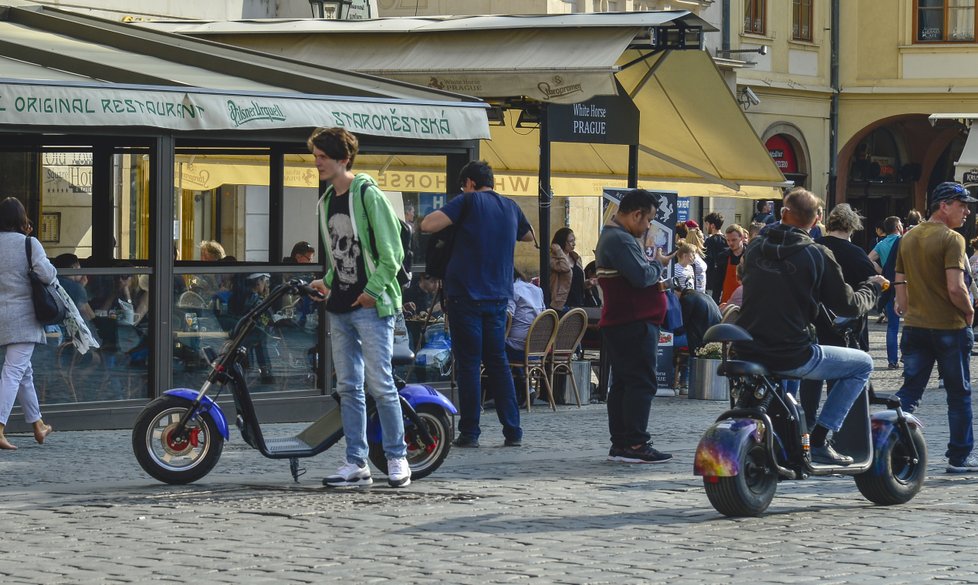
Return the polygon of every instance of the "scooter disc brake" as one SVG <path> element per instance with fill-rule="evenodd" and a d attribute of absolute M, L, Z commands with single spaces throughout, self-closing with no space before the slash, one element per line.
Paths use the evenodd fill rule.
<path fill-rule="evenodd" d="M 196 427 L 189 430 L 187 438 L 178 441 L 173 435 L 176 424 L 166 426 L 162 433 L 162 442 L 168 454 L 181 457 L 200 445 L 199 439 L 200 429 Z"/>

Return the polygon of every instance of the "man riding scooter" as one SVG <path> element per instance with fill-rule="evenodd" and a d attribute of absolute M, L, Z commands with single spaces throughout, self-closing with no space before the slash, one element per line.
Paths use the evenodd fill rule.
<path fill-rule="evenodd" d="M 836 381 L 810 434 L 811 456 L 813 463 L 831 465 L 850 465 L 854 459 L 834 450 L 828 434 L 838 431 L 857 397 L 867 383 L 873 368 L 871 356 L 858 349 L 817 345 L 813 327 L 820 303 L 841 317 L 854 317 L 866 312 L 874 305 L 887 279 L 877 275 L 863 282 L 855 291 L 844 281 L 841 269 L 831 251 L 813 241 L 807 233 L 815 221 L 820 202 L 813 193 L 798 187 L 785 195 L 781 223 L 772 225 L 750 242 L 744 255 L 743 303 L 737 323 L 751 334 L 753 341 L 734 343 L 737 358 L 760 363 L 777 375 L 794 378 Z"/>

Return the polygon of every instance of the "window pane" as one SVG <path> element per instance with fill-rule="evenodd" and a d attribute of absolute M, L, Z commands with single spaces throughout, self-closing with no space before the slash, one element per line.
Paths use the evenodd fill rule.
<path fill-rule="evenodd" d="M 220 274 L 191 273 L 181 275 L 180 280 L 189 283 L 185 290 L 176 295 L 173 311 L 174 362 L 173 373 L 175 385 L 196 388 L 202 384 L 209 367 L 200 350 L 209 346 L 219 353 L 228 339 L 228 333 L 245 313 L 264 299 L 273 287 L 292 277 L 309 280 L 312 273 L 263 273 L 260 268 L 252 267 L 246 271 Z M 306 390 L 316 387 L 315 366 L 318 360 L 321 305 L 305 298 L 286 295 L 267 313 L 259 317 L 258 326 L 245 340 L 244 346 L 248 352 L 244 370 L 249 389 L 253 392 L 292 390 Z"/>
<path fill-rule="evenodd" d="M 949 35 L 947 40 L 952 41 L 975 41 L 974 29 L 975 21 L 975 11 L 974 0 L 958 0 L 949 4 L 949 16 L 948 21 Z"/>
<path fill-rule="evenodd" d="M 918 23 L 917 40 L 922 41 L 940 41 L 944 39 L 944 0 L 918 0 Z"/>
<path fill-rule="evenodd" d="M 41 196 L 42 214 L 57 214 L 57 225 L 44 226 L 36 234 L 44 245 L 47 255 L 52 258 L 63 253 L 73 253 L 83 259 L 92 256 L 92 153 L 81 151 L 45 151 L 42 156 L 42 183 Z M 41 215 L 42 224 L 45 218 Z"/>
<path fill-rule="evenodd" d="M 59 281 L 73 299 L 87 325 L 101 346 L 82 353 L 77 350 L 62 327 L 47 328 L 47 344 L 37 347 L 34 356 L 35 383 L 40 401 L 44 404 L 148 398 L 148 379 L 149 347 L 147 338 L 150 320 L 147 316 L 150 276 L 127 273 L 92 275 L 81 274 L 85 269 L 59 270 Z"/>
<path fill-rule="evenodd" d="M 239 261 L 269 262 L 269 162 L 267 156 L 198 156 L 182 154 L 177 157 L 175 169 L 176 184 L 174 229 L 179 258 L 185 260 L 200 260 L 199 246 L 202 241 L 215 241 L 221 244 L 226 254 Z"/>

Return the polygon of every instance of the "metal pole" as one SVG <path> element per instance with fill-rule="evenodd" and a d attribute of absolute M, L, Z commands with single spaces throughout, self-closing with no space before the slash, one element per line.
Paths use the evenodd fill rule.
<path fill-rule="evenodd" d="M 549 306 L 551 295 L 549 282 L 550 270 L 549 265 L 550 257 L 549 257 L 551 221 L 550 215 L 552 198 L 551 183 L 551 147 L 549 137 L 547 104 L 541 104 L 539 116 L 539 146 L 540 150 L 539 167 L 539 226 L 538 241 L 540 245 L 540 285 L 544 292 L 545 303 Z"/>
<path fill-rule="evenodd" d="M 156 318 L 151 320 L 150 337 L 150 350 L 153 357 L 151 369 L 149 373 L 151 397 L 156 397 L 172 386 L 172 366 L 173 354 L 171 309 L 174 300 L 173 279 L 174 265 L 173 220 L 175 216 L 174 193 L 175 140 L 172 135 L 156 136 L 150 167 L 150 200 L 152 205 L 150 227 L 150 251 L 151 267 L 155 270 L 151 279 L 150 314 Z"/>
<path fill-rule="evenodd" d="M 639 150 L 638 145 L 628 145 L 628 166 L 627 187 L 630 189 L 634 189 L 638 188 L 638 164 Z"/>
<path fill-rule="evenodd" d="M 826 210 L 833 208 L 838 198 L 836 182 L 838 174 L 837 165 L 839 116 L 839 102 L 840 84 L 839 77 L 840 7 L 839 0 L 833 0 L 831 6 L 831 52 L 830 71 L 832 94 L 830 106 L 829 159 L 829 183 L 827 193 Z"/>

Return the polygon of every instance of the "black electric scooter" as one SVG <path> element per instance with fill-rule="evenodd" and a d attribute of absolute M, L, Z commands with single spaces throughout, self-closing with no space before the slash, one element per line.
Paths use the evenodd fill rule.
<path fill-rule="evenodd" d="M 694 473 L 702 477 L 708 498 L 716 510 L 727 516 L 757 516 L 765 511 L 773 499 L 779 481 L 805 479 L 811 476 L 851 475 L 863 496 L 876 504 L 889 505 L 905 503 L 919 492 L 925 480 L 927 452 L 920 421 L 911 414 L 904 413 L 896 396 L 874 394 L 871 384 L 866 386 L 851 408 L 840 431 L 834 434 L 834 446 L 837 451 L 853 458 L 855 463 L 847 466 L 831 466 L 812 463 L 804 414 L 793 395 L 785 390 L 782 380 L 758 363 L 726 359 L 730 342 L 749 342 L 753 339 L 745 329 L 729 323 L 721 323 L 707 330 L 703 341 L 724 343 L 723 358 L 717 372 L 729 379 L 731 405 L 703 435 L 695 454 Z M 886 406 L 885 410 L 869 413 L 870 404 Z"/>
<path fill-rule="evenodd" d="M 230 333 L 230 339 L 218 355 L 211 347 L 202 350 L 212 366 L 200 390 L 184 388 L 171 389 L 145 407 L 136 420 L 132 434 L 132 446 L 139 465 L 153 477 L 169 484 L 185 484 L 198 480 L 210 472 L 219 460 L 225 440 L 229 439 L 227 419 L 210 392 L 216 388 L 218 397 L 225 386 L 230 386 L 236 410 L 236 423 L 245 442 L 268 458 L 289 460 L 292 477 L 296 483 L 304 470 L 299 467 L 298 459 L 316 455 L 335 445 L 344 437 L 339 407 L 332 409 L 295 436 L 283 438 L 265 438 L 245 378 L 243 365 L 247 359 L 246 340 L 255 327 L 259 316 L 270 309 L 285 294 L 302 294 L 322 298 L 321 294 L 299 279 L 275 287 L 267 297 L 239 320 Z M 455 432 L 449 418 L 458 411 L 445 396 L 430 386 L 406 383 L 396 379 L 404 421 L 407 456 L 413 479 L 421 479 L 436 470 L 448 455 Z M 382 431 L 375 404 L 367 397 L 367 430 L 370 461 L 383 473 L 387 473 L 387 462 L 382 446 Z M 414 355 L 409 351 L 393 359 L 393 365 L 413 363 Z"/>

